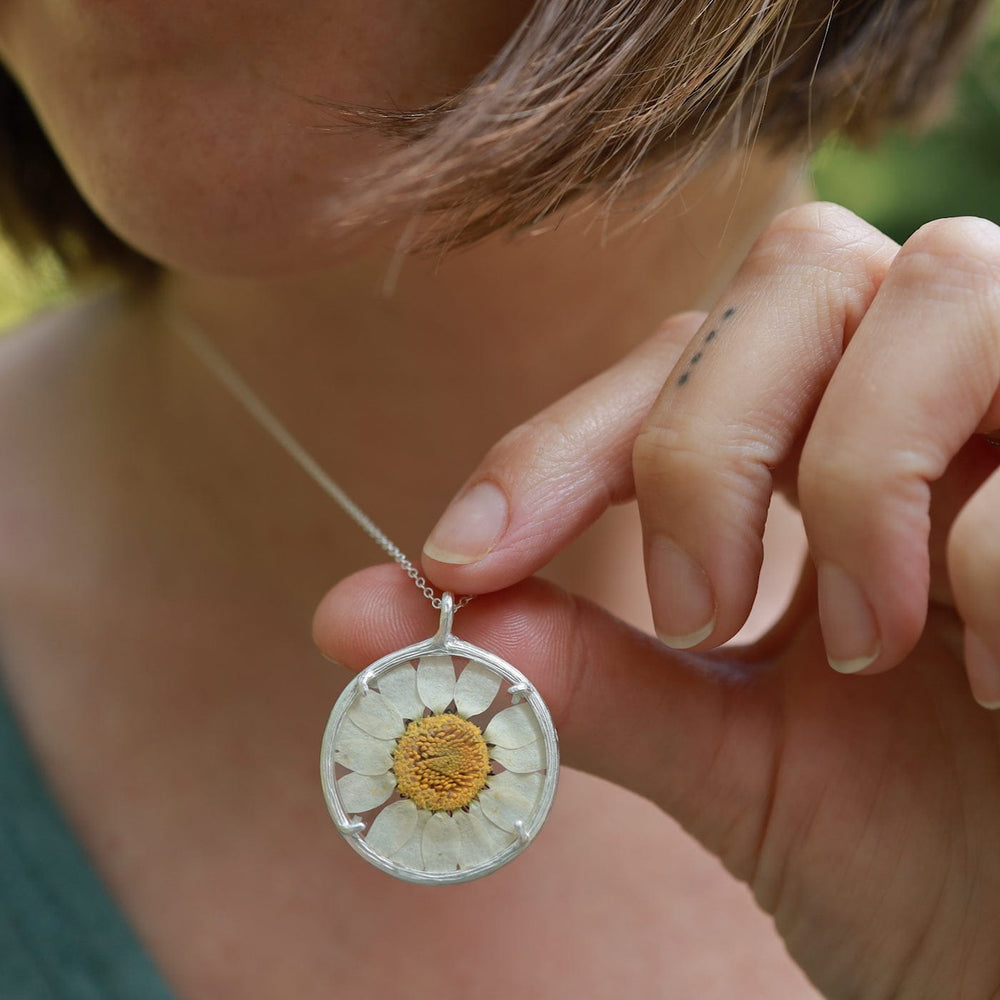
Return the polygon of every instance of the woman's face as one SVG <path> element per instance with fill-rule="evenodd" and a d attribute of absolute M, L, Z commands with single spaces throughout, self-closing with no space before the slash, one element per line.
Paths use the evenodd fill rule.
<path fill-rule="evenodd" d="M 333 221 L 336 201 L 347 180 L 363 177 L 388 147 L 373 133 L 343 130 L 313 99 L 403 108 L 427 104 L 457 90 L 487 63 L 531 7 L 529 0 L 356 0 L 4 0 L 0 7 L 0 53 L 23 87 L 76 184 L 105 221 L 128 242 L 151 257 L 179 269 L 250 276 L 322 267 L 343 252 L 344 232 Z"/>

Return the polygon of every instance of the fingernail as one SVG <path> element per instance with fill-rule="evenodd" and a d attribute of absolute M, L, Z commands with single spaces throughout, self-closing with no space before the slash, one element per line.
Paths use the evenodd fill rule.
<path fill-rule="evenodd" d="M 449 506 L 431 533 L 423 549 L 424 555 L 439 562 L 462 565 L 477 561 L 489 553 L 506 531 L 509 517 L 508 501 L 503 491 L 491 481 L 481 481 L 464 492 Z"/>
<path fill-rule="evenodd" d="M 970 629 L 966 629 L 964 650 L 966 667 L 973 696 L 980 705 L 991 710 L 1000 709 L 1000 661 L 979 635 Z"/>
<path fill-rule="evenodd" d="M 881 651 L 881 642 L 874 613 L 866 597 L 853 578 L 838 566 L 830 563 L 821 563 L 818 568 L 818 601 L 820 622 L 830 667 L 841 673 L 850 674 L 860 671 L 875 661 Z"/>
<path fill-rule="evenodd" d="M 649 550 L 648 581 L 654 604 L 653 612 L 657 635 L 664 644 L 675 649 L 691 648 L 706 639 L 714 629 L 716 619 L 714 594 L 709 580 L 704 570 L 673 542 L 664 538 L 653 539 Z"/>

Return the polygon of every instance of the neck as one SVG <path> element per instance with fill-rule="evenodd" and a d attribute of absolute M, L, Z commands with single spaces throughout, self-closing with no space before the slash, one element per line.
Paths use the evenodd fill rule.
<path fill-rule="evenodd" d="M 197 325 L 322 465 L 406 551 L 417 554 L 427 530 L 485 449 L 509 429 L 617 359 L 676 311 L 707 305 L 770 214 L 794 198 L 787 167 L 756 164 L 727 189 L 717 186 L 687 195 L 692 206 L 682 213 L 674 203 L 645 223 L 607 238 L 600 223 L 581 215 L 542 235 L 494 239 L 441 260 L 371 254 L 322 273 L 290 278 L 255 280 L 170 274 L 154 303 L 168 327 L 180 317 Z M 280 451 L 262 445 L 262 432 L 233 410 L 226 393 L 180 351 L 166 392 L 179 393 L 199 414 L 195 424 L 223 430 L 184 443 L 188 465 L 193 447 L 232 455 L 234 468 L 254 467 L 262 482 L 294 484 L 299 478 Z M 311 511 L 317 520 L 344 529 L 326 499 L 316 495 Z M 241 510 L 248 508 L 245 490 L 238 500 Z"/>

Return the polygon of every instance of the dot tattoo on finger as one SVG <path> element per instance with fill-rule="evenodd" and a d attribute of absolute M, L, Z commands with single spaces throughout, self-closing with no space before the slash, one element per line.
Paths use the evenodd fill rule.
<path fill-rule="evenodd" d="M 685 369 L 678 378 L 677 385 L 684 386 L 688 381 L 695 367 L 702 358 L 707 345 L 716 338 L 720 331 L 721 326 L 736 313 L 736 306 L 730 306 L 723 312 L 720 323 L 712 328 L 704 337 L 702 344 L 690 358 Z"/>

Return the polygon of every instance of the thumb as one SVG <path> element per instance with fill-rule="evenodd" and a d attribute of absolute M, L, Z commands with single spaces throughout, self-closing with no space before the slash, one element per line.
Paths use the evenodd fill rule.
<path fill-rule="evenodd" d="M 718 654 L 696 655 L 675 653 L 593 605 L 539 579 L 530 579 L 506 590 L 479 597 L 456 617 L 456 635 L 504 658 L 531 679 L 547 703 L 560 736 L 560 750 L 565 763 L 623 785 L 658 803 L 727 864 L 737 877 L 750 878 L 766 815 L 778 735 L 773 687 L 759 666 Z M 436 625 L 434 613 L 413 585 L 391 565 L 359 572 L 338 584 L 321 602 L 314 619 L 314 639 L 325 655 L 357 671 L 389 651 L 432 636 Z"/>

